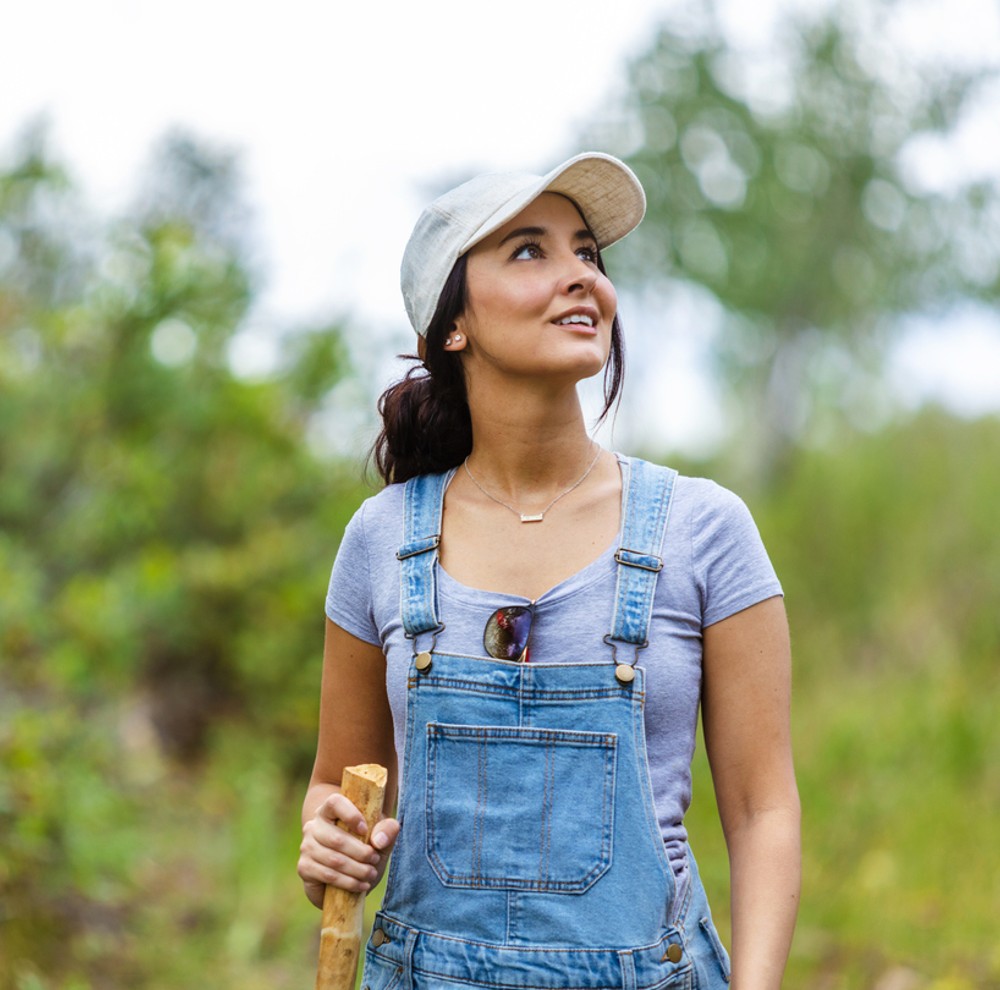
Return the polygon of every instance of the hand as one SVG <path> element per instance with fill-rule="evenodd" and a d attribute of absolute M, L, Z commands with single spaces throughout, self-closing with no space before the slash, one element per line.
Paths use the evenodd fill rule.
<path fill-rule="evenodd" d="M 392 847 L 399 833 L 399 824 L 396 819 L 386 818 L 379 821 L 372 830 L 371 845 L 367 841 L 367 828 L 364 818 L 354 805 L 340 793 L 336 792 L 327 797 L 317 810 L 314 816 L 305 823 L 298 864 L 298 873 L 304 884 L 307 897 L 317 907 L 322 908 L 325 886 L 332 885 L 348 891 L 367 892 L 378 882 Z M 347 825 L 349 832 L 338 826 L 338 821 Z"/>

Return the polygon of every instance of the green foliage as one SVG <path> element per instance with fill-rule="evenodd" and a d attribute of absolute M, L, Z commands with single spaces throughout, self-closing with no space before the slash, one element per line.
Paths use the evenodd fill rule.
<path fill-rule="evenodd" d="M 879 405 L 881 358 L 907 314 L 938 312 L 961 302 L 995 304 L 1000 296 L 1000 183 L 965 178 L 948 191 L 930 190 L 917 179 L 915 149 L 947 140 L 986 83 L 996 80 L 995 69 L 954 69 L 941 64 L 907 64 L 891 32 L 900 6 L 881 2 L 821 5 L 818 13 L 782 17 L 782 34 L 762 49 L 747 48 L 726 35 L 712 0 L 700 0 L 664 23 L 649 46 L 630 66 L 629 84 L 609 123 L 586 135 L 588 141 L 623 152 L 644 184 L 650 205 L 643 225 L 616 250 L 616 277 L 624 284 L 673 292 L 693 285 L 717 302 L 723 318 L 713 343 L 717 364 L 742 420 L 739 435 L 746 462 L 777 468 L 793 442 L 844 417 L 868 426 Z"/>
<path fill-rule="evenodd" d="M 994 987 L 1000 978 L 995 932 L 1000 805 L 1000 737 L 995 728 L 1000 630 L 994 605 L 1000 538 L 995 522 L 995 465 L 1000 457 L 1000 418 L 963 423 L 930 409 L 911 422 L 822 451 L 797 451 L 784 484 L 750 501 L 786 591 L 795 658 L 794 737 L 804 820 L 804 891 L 787 985 L 867 988 L 895 978 L 921 990 Z M 689 827 L 705 844 L 696 846 L 716 905 L 726 902 L 726 858 L 702 751 Z M 711 465 L 707 472 L 725 479 L 725 466 Z"/>
<path fill-rule="evenodd" d="M 235 161 L 178 135 L 166 141 L 153 161 L 143 205 L 111 223 L 88 219 L 66 175 L 46 154 L 43 134 L 35 131 L 0 177 L 0 242 L 11 247 L 0 270 L 0 829 L 4 837 L 0 858 L 0 985 L 156 986 L 156 970 L 138 947 L 160 912 L 174 910 L 166 939 L 152 938 L 163 953 L 184 922 L 180 901 L 189 897 L 192 911 L 219 912 L 219 891 L 230 887 L 249 902 L 271 890 L 278 873 L 275 861 L 259 861 L 272 886 L 244 890 L 269 836 L 286 833 L 296 819 L 285 779 L 304 781 L 311 761 L 322 633 L 322 592 L 341 530 L 363 493 L 356 468 L 316 459 L 304 439 L 326 395 L 347 371 L 337 325 L 290 331 L 281 364 L 265 381 L 242 381 L 231 371 L 227 353 L 253 301 Z M 208 823 L 222 832 L 226 855 L 199 835 L 213 870 L 194 868 L 182 825 L 200 834 Z M 217 778 L 196 768 L 215 767 L 221 758 L 243 789 L 226 796 Z M 240 959 L 264 936 L 244 933 L 230 936 Z M 169 802 L 223 801 L 223 808 L 175 810 Z M 242 764 L 225 747 L 242 738 Z"/>
<path fill-rule="evenodd" d="M 316 458 L 307 443 L 315 411 L 348 369 L 335 325 L 288 333 L 280 368 L 259 382 L 234 377 L 227 356 L 254 294 L 235 160 L 179 138 L 162 148 L 141 206 L 111 224 L 88 219 L 67 177 L 35 135 L 0 175 L 0 990 L 167 990 L 208 985 L 249 990 L 310 985 L 315 967 L 318 920 L 294 877 L 300 802 L 313 746 L 318 698 L 322 595 L 338 535 L 364 493 L 352 468 Z M 995 523 L 995 466 L 1000 460 L 1000 420 L 964 422 L 931 411 L 876 433 L 791 452 L 782 479 L 749 499 L 787 591 L 797 669 L 794 724 L 805 819 L 805 890 L 787 986 L 986 990 L 1000 981 L 995 935 L 1000 778 L 995 667 L 1000 645 L 994 596 L 1000 540 Z M 722 928 L 726 930 L 726 859 L 701 752 L 689 825 Z M 740 489 L 732 462 L 688 466 Z"/>

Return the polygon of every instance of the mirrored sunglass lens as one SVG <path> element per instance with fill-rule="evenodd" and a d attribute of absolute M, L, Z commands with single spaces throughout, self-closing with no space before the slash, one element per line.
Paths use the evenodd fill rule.
<path fill-rule="evenodd" d="M 488 620 L 484 634 L 484 645 L 488 655 L 498 659 L 515 660 L 519 659 L 526 649 L 532 618 L 530 609 L 519 606 L 498 609 Z"/>

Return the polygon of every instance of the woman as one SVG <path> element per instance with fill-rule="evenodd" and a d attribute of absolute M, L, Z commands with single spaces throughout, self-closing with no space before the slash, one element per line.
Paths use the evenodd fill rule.
<path fill-rule="evenodd" d="M 614 291 L 598 252 L 636 227 L 646 207 L 640 184 L 625 165 L 607 155 L 579 154 L 545 176 L 489 173 L 435 200 L 420 218 L 404 254 L 401 285 L 424 365 L 385 393 L 375 459 L 388 486 L 361 507 L 346 530 L 330 582 L 318 756 L 304 805 L 300 873 L 310 899 L 319 906 L 325 883 L 363 892 L 373 887 L 394 845 L 386 895 L 366 953 L 364 984 L 372 989 L 480 984 L 496 987 L 733 987 L 744 990 L 779 988 L 791 938 L 798 894 L 799 809 L 789 746 L 790 657 L 781 590 L 744 504 L 717 485 L 602 450 L 587 434 L 576 385 L 604 369 L 607 413 L 621 385 L 622 344 Z M 715 931 L 684 826 L 699 702 L 731 867 L 732 967 Z M 401 783 L 398 816 L 377 823 L 368 846 L 363 819 L 337 789 L 342 766 L 381 761 Z"/>

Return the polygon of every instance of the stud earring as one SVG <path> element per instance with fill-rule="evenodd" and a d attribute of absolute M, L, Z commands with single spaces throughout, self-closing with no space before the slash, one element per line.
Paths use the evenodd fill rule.
<path fill-rule="evenodd" d="M 445 346 L 450 346 L 452 343 L 452 339 L 451 337 L 447 337 L 444 342 Z"/>
<path fill-rule="evenodd" d="M 462 335 L 460 334 L 455 334 L 454 336 L 454 340 L 456 343 L 462 340 Z"/>

